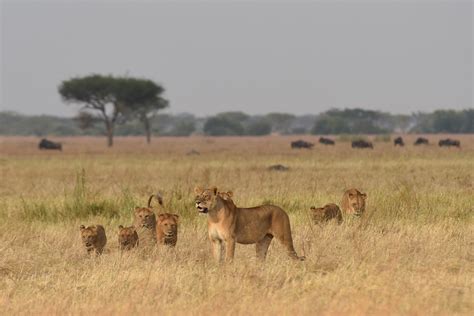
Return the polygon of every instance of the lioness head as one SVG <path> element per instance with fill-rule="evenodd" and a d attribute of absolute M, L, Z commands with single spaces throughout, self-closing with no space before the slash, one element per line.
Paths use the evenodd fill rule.
<path fill-rule="evenodd" d="M 178 226 L 178 220 L 179 216 L 175 214 L 165 213 L 158 215 L 157 225 L 157 229 L 161 230 L 165 236 L 165 237 L 169 238 L 177 236 Z"/>
<path fill-rule="evenodd" d="M 362 193 L 355 189 L 347 190 L 347 194 L 349 205 L 353 210 L 354 211 L 354 215 L 359 216 L 361 216 L 365 209 L 365 204 L 367 196 L 365 193 Z"/>
<path fill-rule="evenodd" d="M 129 227 L 124 227 L 120 224 L 119 229 L 118 237 L 120 248 L 123 250 L 129 250 L 134 247 L 138 245 L 138 235 L 134 227 L 133 226 Z"/>
<path fill-rule="evenodd" d="M 82 240 L 83 243 L 87 250 L 94 248 L 94 246 L 97 242 L 99 237 L 98 236 L 97 226 L 92 226 L 86 227 L 82 224 L 80 227 L 80 232 Z"/>
<path fill-rule="evenodd" d="M 200 213 L 207 213 L 209 210 L 214 208 L 217 202 L 218 192 L 217 188 L 215 187 L 214 187 L 210 189 L 201 189 L 203 188 L 195 187 L 194 191 L 196 195 L 195 200 L 195 204 Z"/>
<path fill-rule="evenodd" d="M 155 228 L 156 224 L 156 218 L 154 213 L 152 209 L 151 208 L 143 207 L 136 207 L 134 213 L 135 217 L 134 226 L 137 227 L 142 227 L 146 228 L 151 229 Z"/>

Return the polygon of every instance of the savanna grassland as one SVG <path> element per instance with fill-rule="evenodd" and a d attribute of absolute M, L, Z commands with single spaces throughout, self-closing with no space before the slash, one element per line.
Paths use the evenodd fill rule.
<path fill-rule="evenodd" d="M 37 138 L 2 138 L 0 152 L 0 314 L 210 314 L 235 314 L 410 315 L 438 315 L 469 314 L 473 313 L 474 243 L 474 136 L 454 136 L 462 141 L 462 149 L 437 147 L 441 135 L 428 136 L 433 146 L 413 147 L 414 136 L 405 137 L 405 148 L 394 148 L 392 143 L 374 142 L 375 150 L 352 150 L 349 142 L 338 142 L 335 147 L 318 145 L 311 150 L 290 150 L 289 142 L 299 137 L 213 138 L 156 138 L 149 147 L 142 138 L 117 138 L 113 149 L 106 148 L 103 138 L 63 138 L 63 152 L 37 150 Z M 234 202 L 240 206 L 253 206 L 264 203 L 278 204 L 289 213 L 296 250 L 307 257 L 305 262 L 295 262 L 288 259 L 282 247 L 274 239 L 264 264 L 255 260 L 255 246 L 237 245 L 235 262 L 220 267 L 213 261 L 207 236 L 207 219 L 194 208 L 193 188 L 198 185 L 234 191 Z M 133 207 L 146 205 L 148 195 L 162 190 L 167 210 L 180 215 L 179 239 L 176 249 L 137 250 L 122 254 L 118 251 L 117 233 L 118 225 L 131 225 Z M 368 195 L 366 216 L 361 219 L 345 219 L 343 224 L 312 225 L 308 208 L 332 202 L 340 203 L 343 191 L 354 186 Z M 79 234 L 80 224 L 103 224 L 109 240 L 102 257 L 89 257 L 82 247 Z M 290 168 L 288 172 L 267 171 L 271 164 L 282 164 Z M 186 155 L 192 149 L 199 151 L 201 155 Z M 302 138 L 316 142 L 317 137 L 306 137 Z"/>

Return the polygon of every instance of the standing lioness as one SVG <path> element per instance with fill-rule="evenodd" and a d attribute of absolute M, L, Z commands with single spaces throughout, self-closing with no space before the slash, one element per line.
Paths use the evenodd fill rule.
<path fill-rule="evenodd" d="M 224 198 L 215 187 L 210 189 L 195 188 L 196 200 L 196 207 L 200 212 L 208 214 L 208 228 L 209 238 L 212 244 L 214 256 L 218 261 L 222 261 L 225 256 L 225 261 L 230 261 L 234 258 L 235 243 L 248 244 L 256 244 L 257 259 L 265 259 L 269 246 L 274 236 L 285 246 L 290 257 L 294 259 L 305 259 L 302 257 L 298 257 L 293 245 L 289 218 L 285 211 L 279 207 L 271 205 L 264 205 L 251 208 L 242 208 L 236 207 L 229 194 Z"/>

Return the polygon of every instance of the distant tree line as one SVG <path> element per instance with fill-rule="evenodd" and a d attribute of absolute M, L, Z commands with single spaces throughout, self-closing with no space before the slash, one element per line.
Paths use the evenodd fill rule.
<path fill-rule="evenodd" d="M 197 117 L 191 114 L 158 114 L 156 110 L 149 112 L 145 111 L 148 122 L 149 136 L 188 136 L 193 134 L 219 136 L 266 135 L 273 133 L 286 135 L 297 134 L 313 134 L 317 135 L 336 134 L 377 134 L 400 133 L 474 133 L 474 109 L 468 109 L 459 111 L 449 110 L 440 110 L 429 113 L 416 113 L 409 115 L 394 115 L 384 112 L 359 109 L 333 109 L 317 115 L 304 115 L 298 116 L 285 113 L 271 113 L 264 115 L 250 115 L 240 112 L 229 112 L 219 113 L 210 117 Z M 103 119 L 88 116 L 84 119 L 82 110 L 77 118 L 65 118 L 46 115 L 34 116 L 28 116 L 10 112 L 0 112 L 0 135 L 34 135 L 41 136 L 108 135 Z M 145 135 L 144 117 L 139 112 L 132 114 L 125 112 L 117 117 L 114 126 L 114 134 L 119 136 L 140 135 Z"/>

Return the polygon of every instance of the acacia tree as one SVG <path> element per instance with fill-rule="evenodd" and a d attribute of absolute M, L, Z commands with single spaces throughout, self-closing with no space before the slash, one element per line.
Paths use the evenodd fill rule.
<path fill-rule="evenodd" d="M 124 105 L 124 112 L 128 116 L 133 116 L 140 120 L 144 125 L 146 138 L 148 145 L 151 141 L 151 128 L 150 119 L 161 109 L 166 108 L 169 104 L 169 102 L 161 96 L 165 91 L 163 87 L 150 80 L 133 78 L 122 78 L 118 80 L 118 101 Z"/>
<path fill-rule="evenodd" d="M 96 74 L 80 78 L 73 78 L 62 82 L 58 90 L 63 99 L 67 102 L 80 103 L 84 105 L 79 118 L 81 122 L 86 121 L 98 120 L 104 122 L 109 147 L 113 146 L 113 138 L 115 126 L 117 122 L 120 118 L 126 119 L 132 116 L 135 116 L 144 123 L 148 142 L 150 142 L 150 123 L 149 119 L 150 115 L 168 105 L 168 102 L 160 96 L 164 92 L 164 88 L 149 80 L 123 77 L 104 76 Z M 90 112 L 97 112 L 96 116 Z"/>
<path fill-rule="evenodd" d="M 58 89 L 59 93 L 66 102 L 77 103 L 83 104 L 83 110 L 91 110 L 99 113 L 93 117 L 104 123 L 109 147 L 113 146 L 113 137 L 115 125 L 121 113 L 121 106 L 118 102 L 116 95 L 116 78 L 109 76 L 104 76 L 95 74 L 80 78 L 78 77 L 63 81 Z"/>

